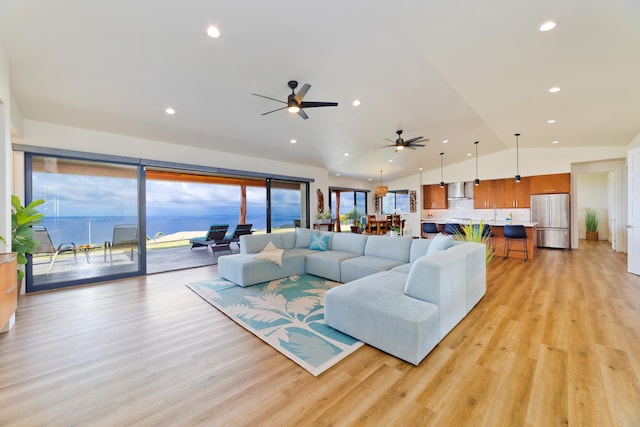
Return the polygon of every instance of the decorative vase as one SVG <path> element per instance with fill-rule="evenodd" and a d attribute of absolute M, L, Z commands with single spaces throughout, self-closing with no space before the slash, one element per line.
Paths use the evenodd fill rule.
<path fill-rule="evenodd" d="M 586 240 L 596 241 L 600 239 L 598 237 L 598 233 L 596 230 L 595 232 L 587 231 L 586 234 Z"/>

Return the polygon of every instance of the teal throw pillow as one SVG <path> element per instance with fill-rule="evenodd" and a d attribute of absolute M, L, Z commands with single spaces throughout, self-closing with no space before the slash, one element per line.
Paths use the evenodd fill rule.
<path fill-rule="evenodd" d="M 435 236 L 435 237 L 431 242 L 427 250 L 426 255 L 429 255 L 441 251 L 445 250 L 453 246 L 454 239 L 452 235 L 448 235 L 446 236 L 440 233 Z"/>
<path fill-rule="evenodd" d="M 329 235 L 325 235 L 311 234 L 311 241 L 309 247 L 310 250 L 328 251 Z"/>

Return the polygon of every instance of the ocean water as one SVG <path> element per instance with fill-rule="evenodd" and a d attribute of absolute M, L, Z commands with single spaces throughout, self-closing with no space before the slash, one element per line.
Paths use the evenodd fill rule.
<path fill-rule="evenodd" d="M 84 217 L 46 217 L 41 225 L 46 226 L 54 246 L 67 242 L 72 242 L 76 244 L 102 244 L 106 241 L 111 241 L 113 236 L 113 227 L 116 225 L 137 223 L 136 217 L 130 216 Z M 200 231 L 204 234 L 211 224 L 229 224 L 229 232 L 233 231 L 238 222 L 238 215 L 209 215 L 205 216 L 147 216 L 147 237 L 153 238 L 158 232 L 167 235 L 182 231 Z M 248 215 L 246 222 L 253 224 L 253 230 L 266 230 L 266 217 L 262 215 Z M 299 217 L 274 216 L 272 223 L 274 228 L 293 226 L 293 220 Z"/>

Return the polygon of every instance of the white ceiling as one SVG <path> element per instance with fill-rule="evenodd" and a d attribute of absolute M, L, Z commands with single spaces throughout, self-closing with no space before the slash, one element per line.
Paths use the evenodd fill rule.
<path fill-rule="evenodd" d="M 80 0 L 0 0 L 0 37 L 11 62 L 11 90 L 25 118 L 327 168 L 330 172 L 358 178 L 378 177 L 380 169 L 390 178 L 415 174 L 419 168 L 440 168 L 439 152 L 445 152 L 445 163 L 460 162 L 478 145 L 479 156 L 515 146 L 514 132 L 521 132 L 520 147 L 578 147 L 627 145 L 640 131 L 640 2 L 633 0 L 488 0 L 326 1 Z M 260 115 L 281 105 L 250 95 L 254 92 L 286 101 L 288 79 L 313 85 L 304 101 L 337 101 L 339 107 L 307 109 L 308 121 L 283 110 L 269 115 Z M 414 151 L 372 148 L 394 138 L 396 129 L 403 129 L 405 139 L 421 135 L 430 139 L 426 147 Z M 223 36 L 211 40 L 205 32 L 210 23 L 219 26 Z M 549 19 L 559 23 L 551 32 L 539 32 L 538 26 Z M 169 105 L 178 112 L 172 117 L 163 112 Z M 562 87 L 557 95 L 547 92 L 552 85 Z M 362 101 L 359 107 L 351 106 L 353 99 Z"/>

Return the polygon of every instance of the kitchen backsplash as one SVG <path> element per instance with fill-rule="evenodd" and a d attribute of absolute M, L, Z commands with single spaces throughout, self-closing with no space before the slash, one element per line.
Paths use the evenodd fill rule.
<path fill-rule="evenodd" d="M 434 218 L 435 219 L 455 219 L 463 221 L 466 220 L 483 220 L 486 222 L 494 220 L 494 209 L 474 209 L 473 203 L 473 199 L 451 199 L 448 201 L 449 209 L 422 209 L 422 219 Z M 505 220 L 511 213 L 513 221 L 530 221 L 530 209 L 503 209 L 499 208 L 495 210 L 495 219 L 500 220 Z"/>

